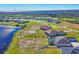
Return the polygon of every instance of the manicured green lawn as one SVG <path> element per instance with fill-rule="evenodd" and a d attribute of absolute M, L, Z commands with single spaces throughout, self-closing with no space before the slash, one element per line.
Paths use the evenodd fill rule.
<path fill-rule="evenodd" d="M 0 22 L 0 25 L 5 25 L 14 26 L 18 24 L 17 22 Z"/>

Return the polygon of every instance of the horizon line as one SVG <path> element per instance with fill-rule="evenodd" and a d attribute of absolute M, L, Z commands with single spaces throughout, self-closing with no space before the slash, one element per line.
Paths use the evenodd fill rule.
<path fill-rule="evenodd" d="M 25 11 L 23 12 L 32 11 L 49 11 L 53 10 L 51 11 L 58 10 L 79 10 L 79 9 L 40 9 L 38 10 L 0 10 L 0 12 L 20 12 Z"/>

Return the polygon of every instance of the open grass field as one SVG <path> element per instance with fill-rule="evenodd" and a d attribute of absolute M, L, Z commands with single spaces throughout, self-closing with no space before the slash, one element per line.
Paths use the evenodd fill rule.
<path fill-rule="evenodd" d="M 60 24 L 62 27 L 63 25 L 68 27 L 71 28 L 78 30 L 79 30 L 79 24 L 69 23 L 71 22 L 62 21 Z"/>
<path fill-rule="evenodd" d="M 79 24 L 70 23 L 70 22 L 63 21 L 58 25 L 62 26 L 66 26 L 70 29 L 74 31 L 69 33 L 68 34 L 67 36 L 70 37 L 76 37 L 79 42 Z"/>

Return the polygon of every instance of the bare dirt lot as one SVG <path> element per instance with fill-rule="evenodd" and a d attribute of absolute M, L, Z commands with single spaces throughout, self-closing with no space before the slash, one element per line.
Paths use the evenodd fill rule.
<path fill-rule="evenodd" d="M 70 22 L 63 21 L 58 25 L 62 26 L 63 26 L 63 25 L 68 27 L 71 28 L 78 30 L 79 30 L 79 24 L 70 23 Z"/>

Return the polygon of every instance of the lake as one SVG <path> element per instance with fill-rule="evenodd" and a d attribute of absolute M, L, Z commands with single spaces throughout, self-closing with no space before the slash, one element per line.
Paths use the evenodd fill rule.
<path fill-rule="evenodd" d="M 5 52 L 9 46 L 10 42 L 11 42 L 15 32 L 21 29 L 21 27 L 11 26 L 0 25 L 0 54 Z"/>

